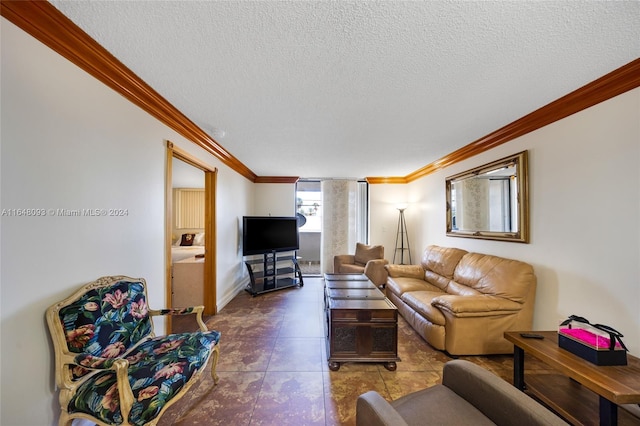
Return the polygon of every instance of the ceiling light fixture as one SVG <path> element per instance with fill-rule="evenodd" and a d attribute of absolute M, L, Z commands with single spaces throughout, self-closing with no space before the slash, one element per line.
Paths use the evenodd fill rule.
<path fill-rule="evenodd" d="M 226 133 L 224 130 L 211 125 L 209 125 L 201 124 L 200 126 L 208 135 L 217 140 L 225 137 Z"/>

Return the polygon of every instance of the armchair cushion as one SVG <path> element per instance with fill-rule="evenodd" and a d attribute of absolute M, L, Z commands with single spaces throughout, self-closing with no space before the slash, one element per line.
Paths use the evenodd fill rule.
<path fill-rule="evenodd" d="M 352 264 L 346 263 L 341 265 L 340 269 L 340 273 L 349 274 L 363 274 L 364 272 L 364 266 L 363 266 L 356 264 Z"/>
<path fill-rule="evenodd" d="M 356 249 L 354 259 L 356 264 L 364 265 L 371 260 L 384 258 L 384 246 L 380 245 L 369 246 L 361 243 L 356 243 Z"/>
<path fill-rule="evenodd" d="M 134 348 L 125 358 L 129 362 L 128 375 L 134 399 L 129 419 L 132 424 L 143 425 L 154 419 L 162 409 L 184 386 L 196 372 L 203 368 L 209 357 L 211 346 L 218 343 L 220 334 L 215 331 L 205 333 L 201 332 L 169 335 L 153 338 Z M 85 413 L 96 417 L 105 423 L 118 424 L 123 422 L 118 395 L 115 371 L 103 371 L 83 382 L 69 402 L 68 413 Z M 106 358 L 95 358 L 99 366 Z"/>

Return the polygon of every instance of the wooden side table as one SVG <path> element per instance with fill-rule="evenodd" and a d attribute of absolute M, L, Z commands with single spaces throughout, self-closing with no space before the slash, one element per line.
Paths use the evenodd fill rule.
<path fill-rule="evenodd" d="M 519 389 L 532 394 L 574 424 L 590 424 L 594 417 L 599 417 L 600 425 L 616 425 L 618 421 L 618 404 L 640 404 L 640 359 L 627 355 L 628 366 L 598 366 L 577 356 L 558 346 L 558 336 L 556 331 L 511 331 L 504 333 L 504 338 L 514 344 L 514 385 Z M 524 356 L 525 352 L 545 363 L 562 374 L 528 375 L 525 385 L 524 366 Z M 542 335 L 544 339 L 523 338 L 520 333 L 533 333 Z M 597 395 L 598 410 L 593 410 L 589 401 L 595 401 L 594 394 Z"/>

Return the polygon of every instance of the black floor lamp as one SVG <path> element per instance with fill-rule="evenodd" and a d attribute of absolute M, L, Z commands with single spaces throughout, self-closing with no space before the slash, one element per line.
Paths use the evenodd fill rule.
<path fill-rule="evenodd" d="M 404 214 L 404 210 L 406 209 L 407 205 L 401 205 L 396 207 L 399 211 L 399 216 L 398 225 L 393 263 L 395 264 L 397 252 L 400 251 L 400 264 L 404 265 L 404 254 L 406 249 L 408 256 L 409 260 L 409 264 L 412 264 L 411 255 L 408 236 Z"/>

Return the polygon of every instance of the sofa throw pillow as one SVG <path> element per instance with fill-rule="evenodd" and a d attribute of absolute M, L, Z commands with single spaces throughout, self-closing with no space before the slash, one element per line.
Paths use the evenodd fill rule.
<path fill-rule="evenodd" d="M 369 246 L 361 243 L 357 243 L 356 247 L 355 258 L 355 263 L 363 265 L 367 263 L 368 261 L 376 259 L 384 259 L 384 247 L 381 245 Z"/>
<path fill-rule="evenodd" d="M 195 234 L 191 233 L 187 233 L 189 234 L 183 234 L 182 237 L 180 245 L 183 246 L 192 246 L 194 240 Z"/>

